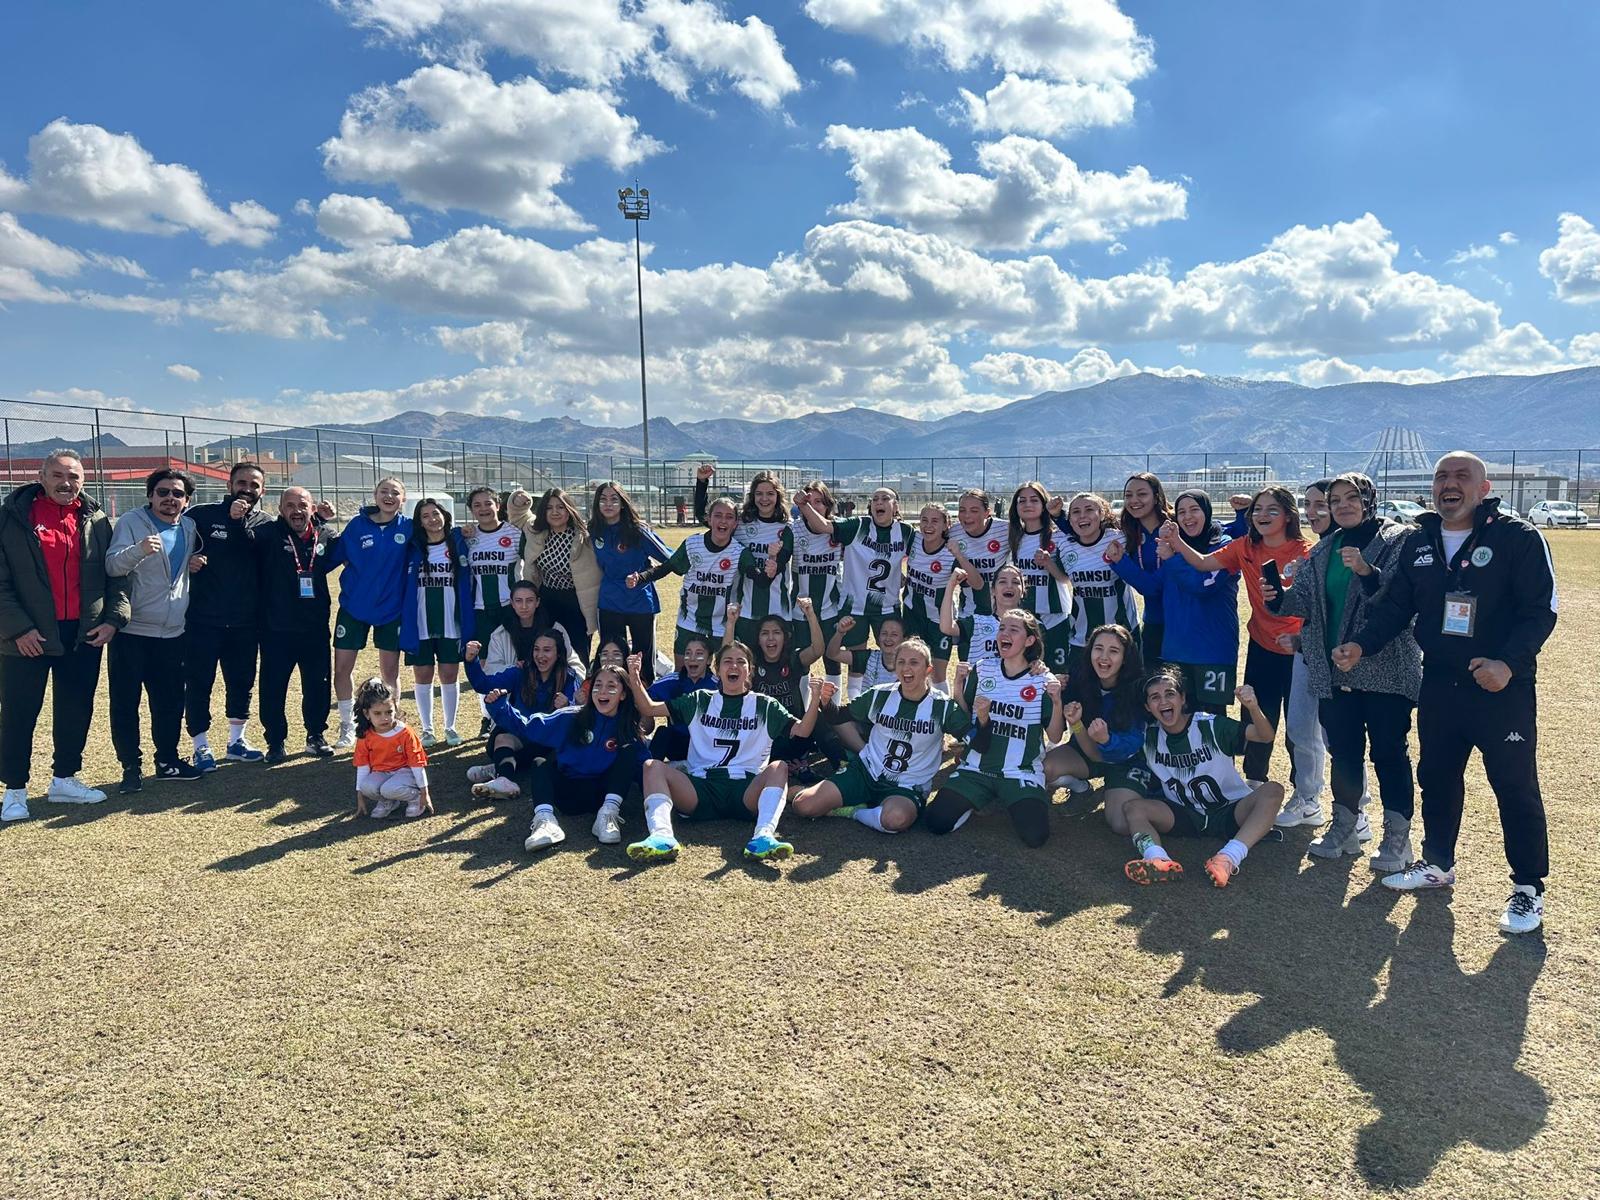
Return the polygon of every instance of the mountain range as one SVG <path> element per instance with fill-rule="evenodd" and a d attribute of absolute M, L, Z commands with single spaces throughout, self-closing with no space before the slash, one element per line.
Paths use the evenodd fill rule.
<path fill-rule="evenodd" d="M 1371 450 L 1391 425 L 1414 431 L 1430 451 L 1463 446 L 1487 453 L 1600 447 L 1600 366 L 1535 376 L 1484 376 L 1430 384 L 1359 383 L 1313 388 L 1285 382 L 1216 377 L 1126 376 L 1081 389 L 1048 392 L 991 410 L 959 413 L 926 422 L 859 407 L 769 422 L 729 418 L 676 422 L 659 417 L 649 423 L 653 459 L 680 459 L 703 454 L 727 459 L 792 460 L 1039 455 L 1212 455 Z M 530 421 L 467 413 L 406 411 L 372 424 L 301 427 L 272 437 L 301 445 L 339 431 L 372 434 L 574 454 L 634 456 L 642 452 L 641 426 L 603 427 L 564 417 Z"/>

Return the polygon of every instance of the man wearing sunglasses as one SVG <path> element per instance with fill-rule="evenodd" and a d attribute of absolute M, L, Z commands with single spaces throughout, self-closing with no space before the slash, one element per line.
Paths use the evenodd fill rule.
<path fill-rule="evenodd" d="M 112 741 L 124 773 L 119 791 L 125 795 L 142 791 L 143 782 L 139 709 L 142 694 L 147 696 L 154 749 L 154 779 L 186 781 L 200 778 L 203 772 L 177 754 L 184 699 L 184 631 L 190 596 L 189 573 L 204 566 L 194 560 L 201 548 L 195 523 L 183 513 L 194 491 L 191 479 L 182 471 L 161 467 L 146 477 L 147 505 L 125 513 L 116 524 L 107 558 L 107 574 L 127 579 L 131 612 L 128 624 L 111 645 L 109 656 L 109 710 Z"/>

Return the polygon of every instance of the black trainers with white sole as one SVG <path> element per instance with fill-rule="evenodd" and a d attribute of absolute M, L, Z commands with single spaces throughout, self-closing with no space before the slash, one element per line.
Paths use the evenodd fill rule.
<path fill-rule="evenodd" d="M 202 778 L 205 773 L 202 769 L 185 760 L 180 759 L 172 762 L 156 762 L 152 778 L 159 781 L 194 781 Z"/>

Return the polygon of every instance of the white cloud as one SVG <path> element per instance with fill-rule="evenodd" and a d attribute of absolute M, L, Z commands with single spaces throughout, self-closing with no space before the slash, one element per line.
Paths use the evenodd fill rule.
<path fill-rule="evenodd" d="M 186 382 L 198 382 L 202 377 L 202 373 L 192 366 L 181 363 L 173 363 L 166 367 L 167 373 Z"/>
<path fill-rule="evenodd" d="M 1446 261 L 1448 265 L 1457 265 L 1473 261 L 1491 260 L 1497 257 L 1497 251 L 1494 246 L 1485 244 L 1469 244 L 1468 248 L 1454 252 Z"/>
<path fill-rule="evenodd" d="M 1089 386 L 1110 379 L 1145 373 L 1167 376 L 1202 376 L 1203 372 L 1180 366 L 1166 369 L 1139 367 L 1127 358 L 1116 360 L 1100 347 L 1085 347 L 1065 361 L 1031 356 L 1014 352 L 989 354 L 972 364 L 971 371 L 1001 390 L 1021 395 L 1032 395 L 1049 391 L 1062 391 Z"/>
<path fill-rule="evenodd" d="M 656 141 L 639 133 L 637 120 L 618 113 L 609 94 L 581 89 L 553 92 L 533 78 L 498 84 L 481 70 L 436 65 L 423 68 L 396 84 L 371 88 L 355 97 L 341 120 L 339 134 L 322 145 L 326 169 L 338 180 L 396 184 L 408 199 L 437 210 L 466 209 L 495 217 L 515 226 L 576 230 L 590 227 L 555 192 L 574 163 L 598 159 L 618 170 L 662 148 Z"/>
<path fill-rule="evenodd" d="M 441 346 L 451 352 L 468 354 L 487 364 L 513 364 L 523 351 L 525 322 L 494 321 L 468 327 L 439 326 L 433 331 Z"/>
<path fill-rule="evenodd" d="M 1503 231 L 1498 234 L 1497 241 L 1502 245 L 1514 245 L 1518 244 L 1519 240 L 1516 234 L 1511 231 Z"/>
<path fill-rule="evenodd" d="M 1539 271 L 1555 285 L 1556 294 L 1560 299 L 1573 303 L 1589 303 L 1600 299 L 1600 233 L 1587 219 L 1569 211 L 1559 217 L 1557 244 L 1540 252 Z"/>
<path fill-rule="evenodd" d="M 1381 382 L 1401 384 L 1416 384 L 1437 382 L 1446 377 L 1437 371 L 1428 368 L 1400 369 L 1357 366 L 1337 357 L 1305 361 L 1294 368 L 1293 377 L 1296 382 L 1312 387 L 1320 387 L 1352 383 Z"/>
<path fill-rule="evenodd" d="M 1087 127 L 1122 124 L 1131 117 L 1134 104 L 1129 85 L 1154 69 L 1153 47 L 1114 0 L 1017 0 L 1011 3 L 972 3 L 968 0 L 807 0 L 806 12 L 816 22 L 832 28 L 914 48 L 936 58 L 952 71 L 967 72 L 986 65 L 1005 74 L 1003 80 L 981 97 L 966 89 L 959 91 L 970 121 L 977 129 L 1055 137 Z"/>
<path fill-rule="evenodd" d="M 544 68 L 595 88 L 614 83 L 630 72 L 641 72 L 681 99 L 690 96 L 695 79 L 703 77 L 713 86 L 727 86 L 761 106 L 772 109 L 801 85 L 772 28 L 752 15 L 741 22 L 727 19 L 720 5 L 704 0 L 581 0 L 335 0 L 359 22 L 408 40 L 441 33 L 532 60 Z"/>
<path fill-rule="evenodd" d="M 0 172 L 0 204 L 16 210 L 39 212 L 125 231 L 169 235 L 194 230 L 210 244 L 235 242 L 254 247 L 268 242 L 279 219 L 255 201 L 234 202 L 225 210 L 211 201 L 200 175 L 185 165 L 160 163 L 130 134 L 114 134 L 96 125 L 79 125 L 57 118 L 29 140 L 29 176 L 25 182 Z"/>
<path fill-rule="evenodd" d="M 825 60 L 823 65 L 836 74 L 846 77 L 853 78 L 857 73 L 855 66 L 847 59 L 841 57 Z"/>
<path fill-rule="evenodd" d="M 110 255 L 95 251 L 88 251 L 86 256 L 90 263 L 100 268 L 129 277 L 145 281 L 150 279 L 148 272 L 135 260 L 122 256 Z"/>
<path fill-rule="evenodd" d="M 1479 344 L 1461 352 L 1445 355 L 1445 360 L 1459 371 L 1468 374 L 1526 374 L 1543 372 L 1565 365 L 1565 354 L 1531 323 L 1522 322 L 1512 327 L 1502 329 Z"/>
<path fill-rule="evenodd" d="M 874 130 L 832 125 L 822 146 L 847 153 L 852 160 L 849 175 L 858 188 L 854 199 L 836 210 L 846 216 L 885 217 L 916 229 L 941 234 L 968 245 L 1015 250 L 1033 245 L 1055 247 L 1078 241 L 1109 241 L 1125 229 L 1185 217 L 1187 195 L 1182 185 L 1153 179 L 1143 166 L 1135 166 L 1122 175 L 1084 170 L 1047 142 L 1015 136 L 978 146 L 979 175 L 953 171 L 947 148 L 913 128 Z"/>
<path fill-rule="evenodd" d="M 1569 341 L 1567 353 L 1569 361 L 1575 366 L 1586 366 L 1600 364 L 1600 332 L 1574 335 Z"/>
<path fill-rule="evenodd" d="M 336 193 L 324 199 L 316 210 L 317 229 L 325 236 L 346 246 L 374 245 L 410 239 L 411 231 L 406 219 L 379 199 Z"/>
<path fill-rule="evenodd" d="M 11 213 L 0 212 L 0 301 L 13 300 L 40 303 L 65 303 L 71 298 L 68 294 L 41 281 L 39 275 L 61 278 L 76 275 L 86 260 L 78 252 L 25 229 Z"/>

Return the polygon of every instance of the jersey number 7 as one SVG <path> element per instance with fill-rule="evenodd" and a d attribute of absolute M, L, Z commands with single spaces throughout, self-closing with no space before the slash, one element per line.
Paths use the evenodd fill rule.
<path fill-rule="evenodd" d="M 713 740 L 713 744 L 724 748 L 724 753 L 721 761 L 716 764 L 716 768 L 726 768 L 738 751 L 740 743 L 738 739 L 728 739 L 718 738 Z"/>

